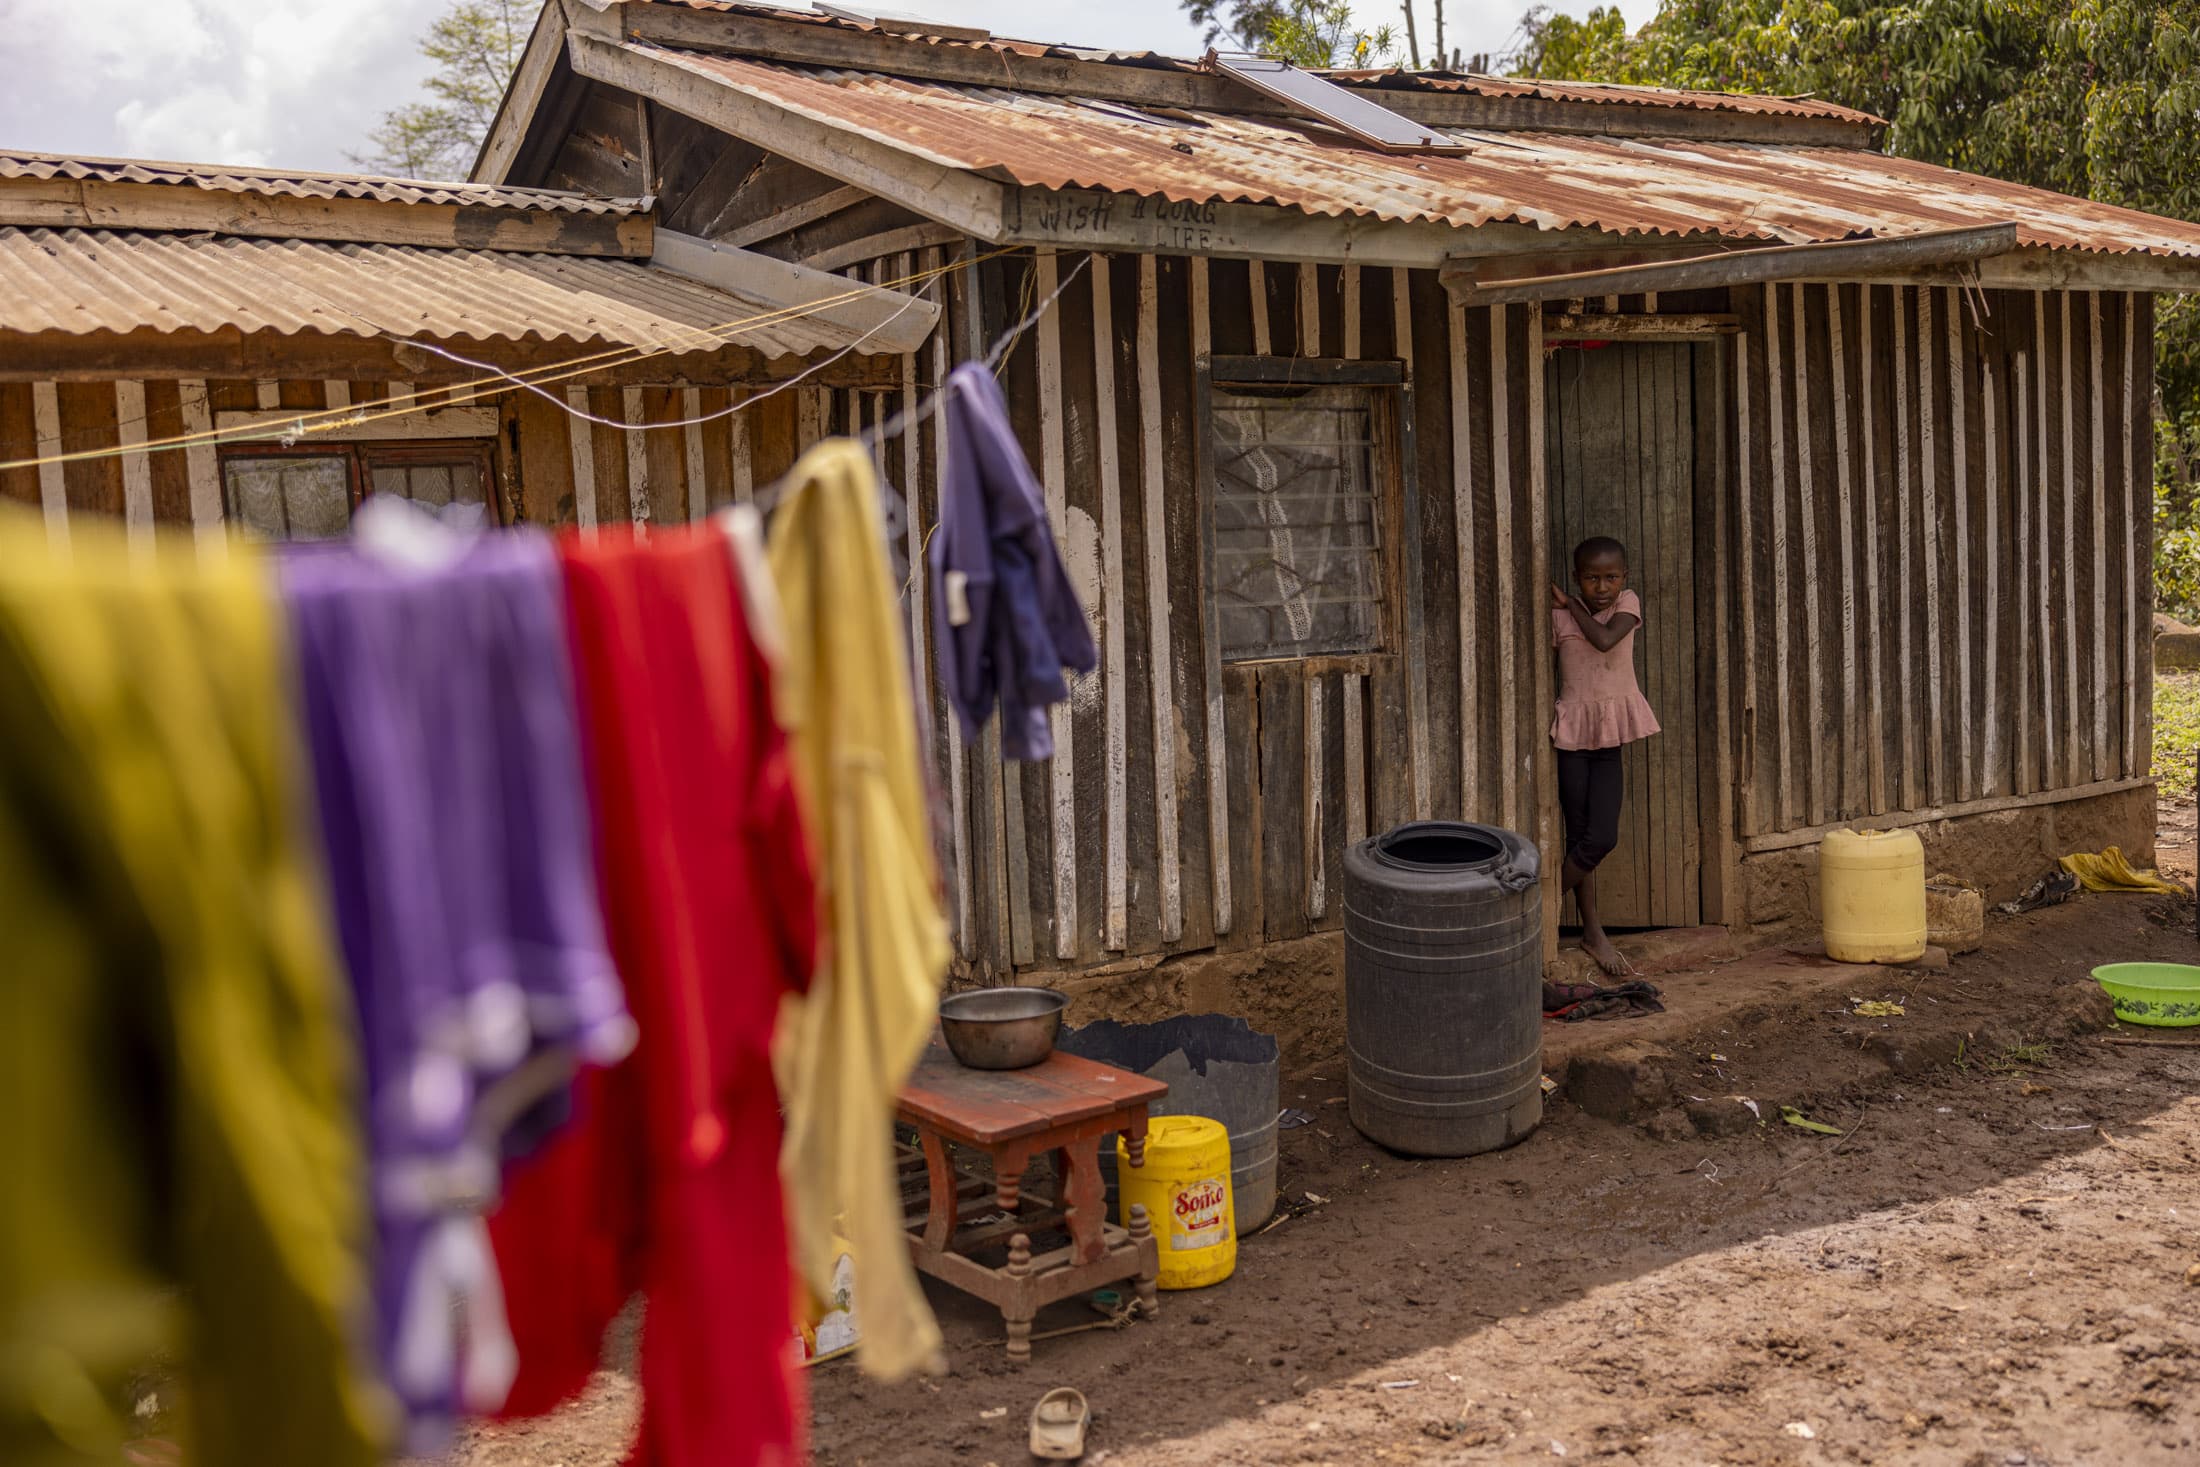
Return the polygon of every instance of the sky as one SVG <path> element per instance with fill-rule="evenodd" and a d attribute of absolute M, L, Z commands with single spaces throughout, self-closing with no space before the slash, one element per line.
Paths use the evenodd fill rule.
<path fill-rule="evenodd" d="M 0 0 L 0 147 L 75 154 L 346 170 L 381 112 L 414 99 L 428 67 L 415 50 L 418 37 L 450 0 Z M 1189 55 L 1204 49 L 1200 34 L 1173 0 L 1110 0 L 1098 5 L 1060 0 L 886 0 L 888 7 L 945 21 L 976 24 L 1019 38 Z M 1465 52 L 1503 51 L 1528 0 L 1447 0 L 1447 43 Z M 1379 2 L 1360 6 L 1361 24 L 1395 22 L 1400 12 Z M 1620 0 L 1632 24 L 1654 13 L 1656 0 Z M 1423 52 L 1432 48 L 1430 0 L 1417 0 Z M 1582 14 L 1588 0 L 1561 0 L 1554 8 Z"/>

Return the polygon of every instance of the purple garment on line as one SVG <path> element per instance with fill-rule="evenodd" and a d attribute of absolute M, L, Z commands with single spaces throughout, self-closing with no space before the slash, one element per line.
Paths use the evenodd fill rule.
<path fill-rule="evenodd" d="M 460 1406 L 459 1368 L 420 1344 L 450 1338 L 448 1224 L 492 1200 L 504 1134 L 484 1134 L 480 1103 L 502 1084 L 518 1110 L 539 1116 L 564 1102 L 564 1078 L 513 1072 L 553 1047 L 608 1061 L 631 1042 L 631 1024 L 602 929 L 559 572 L 548 537 L 518 530 L 483 535 L 447 566 L 425 572 L 346 545 L 289 550 L 281 564 L 339 938 L 358 1004 L 365 1071 L 368 1139 L 378 1241 L 374 1283 L 379 1354 L 411 1417 L 410 1448 L 435 1447 Z M 496 1308 L 496 1320 L 470 1319 L 468 1340 L 501 1335 L 501 1305 L 470 1298 L 469 1309 Z"/>
<path fill-rule="evenodd" d="M 945 405 L 946 447 L 938 523 L 929 549 L 941 683 L 970 741 L 978 737 L 996 702 L 1000 706 L 1003 755 L 1015 759 L 1044 759 L 1054 752 L 1047 707 L 1069 697 L 1064 671 L 1091 672 L 1098 656 L 1082 607 L 1062 565 L 1046 517 L 1044 494 L 1014 436 L 1003 394 L 994 376 L 979 363 L 964 363 L 950 374 Z"/>

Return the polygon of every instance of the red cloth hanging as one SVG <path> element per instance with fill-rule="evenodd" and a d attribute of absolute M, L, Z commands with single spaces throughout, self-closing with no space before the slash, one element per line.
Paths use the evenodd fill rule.
<path fill-rule="evenodd" d="M 506 1415 L 538 1414 L 579 1393 L 599 1363 L 604 1328 L 636 1289 L 647 1295 L 640 1368 L 644 1415 L 631 1462 L 649 1467 L 778 1467 L 806 1457 L 805 1424 L 778 1164 L 781 1122 L 768 1051 L 781 995 L 808 980 L 816 941 L 811 865 L 783 735 L 771 712 L 769 670 L 751 638 L 725 538 L 712 527 L 561 541 L 609 937 L 642 1038 L 621 1065 L 582 1076 L 573 1123 L 539 1154 L 513 1167 L 491 1229 L 521 1366 Z"/>

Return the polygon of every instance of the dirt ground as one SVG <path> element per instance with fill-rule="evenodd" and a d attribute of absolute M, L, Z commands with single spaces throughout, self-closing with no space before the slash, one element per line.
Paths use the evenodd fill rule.
<path fill-rule="evenodd" d="M 1593 1115 L 1560 1093 L 1536 1134 L 1507 1152 L 1461 1161 L 1404 1161 L 1364 1142 L 1344 1121 L 1339 1070 L 1286 1076 L 1284 1099 L 1317 1119 L 1282 1136 L 1282 1195 L 1312 1209 L 1244 1242 L 1235 1278 L 1208 1291 L 1164 1295 L 1158 1320 L 1038 1342 L 1030 1369 L 1006 1365 L 998 1320 L 961 1295 L 932 1291 L 953 1356 L 949 1376 L 883 1387 L 839 1361 L 813 1372 L 816 1460 L 825 1467 L 1020 1464 L 1029 1407 L 1051 1385 L 1077 1385 L 1096 1409 L 1087 1462 L 1122 1467 L 1514 1461 L 1593 1457 L 1652 1463 L 2196 1464 L 2200 1448 L 2200 1032 L 2105 1027 L 2085 971 L 2108 958 L 2193 958 L 2190 900 L 2101 896 L 1989 925 L 1987 948 L 1927 975 L 1848 970 L 1657 1026 L 1655 1043 L 1628 1041 L 1624 1022 L 1564 1036 L 1570 1084 L 1598 1065 L 1652 1072 L 1654 1099 L 1623 1121 Z M 467 1467 L 606 1467 L 622 1453 L 637 1399 L 625 1376 L 606 1371 L 591 1396 L 556 1418 L 478 1433 L 460 1455 Z M 2162 866 L 2191 878 L 2194 820 L 2190 808 L 2164 812 Z M 1748 960 L 1674 982 L 1691 995 L 1750 982 Z M 1859 1020 L 1847 998 L 1900 997 L 1903 1018 Z M 1843 1131 L 1822 1137 L 1779 1122 L 1781 1103 Z M 1039 1331 L 1096 1318 L 1068 1304 L 1041 1316 Z M 1756 1098 L 1765 1125 L 1729 1096 Z"/>

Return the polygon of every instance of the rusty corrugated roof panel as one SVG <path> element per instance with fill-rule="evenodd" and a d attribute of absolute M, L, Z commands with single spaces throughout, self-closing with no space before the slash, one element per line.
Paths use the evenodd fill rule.
<path fill-rule="evenodd" d="M 565 191 L 403 179 L 378 176 L 75 156 L 0 150 L 0 179 L 61 179 L 115 183 L 161 184 L 230 193 L 328 199 L 345 198 L 417 204 L 468 205 L 626 216 L 647 211 L 647 201 L 603 198 Z"/>
<path fill-rule="evenodd" d="M 1510 98 L 1618 106 L 1718 111 L 1749 115 L 1801 117 L 1884 124 L 1876 115 L 1814 98 L 1786 97 L 1667 88 L 1393 69 L 1335 70 L 1323 73 L 1332 80 L 1377 90 L 1461 93 L 1500 99 Z"/>
<path fill-rule="evenodd" d="M 633 50 L 678 64 L 830 127 L 858 132 L 936 163 L 1028 186 L 1104 190 L 1190 203 L 1223 202 L 1282 205 L 1312 214 L 1445 223 L 1464 228 L 1506 221 L 1551 230 L 1582 226 L 1635 237 L 1708 235 L 1739 240 L 1805 243 L 2014 220 L 2023 245 L 2055 249 L 2200 255 L 2200 226 L 1858 149 L 1525 132 L 1457 133 L 1472 145 L 1466 156 L 1390 155 L 1362 146 L 1317 124 L 1201 112 L 1189 124 L 1156 115 L 1151 122 L 1066 98 L 775 64 L 629 43 Z"/>
<path fill-rule="evenodd" d="M 0 228 L 0 333 L 187 332 L 303 333 L 493 342 L 570 342 L 683 353 L 744 346 L 770 357 L 807 355 L 853 346 L 862 334 L 829 311 L 796 318 L 770 303 L 629 260 L 394 246 L 100 231 Z"/>
<path fill-rule="evenodd" d="M 1467 93 L 1481 96 L 1645 108 L 1719 111 L 1762 116 L 1786 116 L 1880 123 L 1873 115 L 1820 100 L 1594 83 L 1560 82 L 1392 68 L 1384 69 L 1341 69 L 1319 73 L 1343 84 L 1379 90 Z M 1074 58 L 1188 73 L 1199 69 L 1196 61 L 1143 50 L 1117 50 L 995 37 L 980 41 L 895 31 L 894 38 L 909 44 L 970 49 L 1030 57 Z M 746 14 L 773 21 L 869 32 L 880 31 L 878 27 L 813 11 L 744 0 L 627 0 L 631 4 L 649 4 L 687 10 Z"/>

